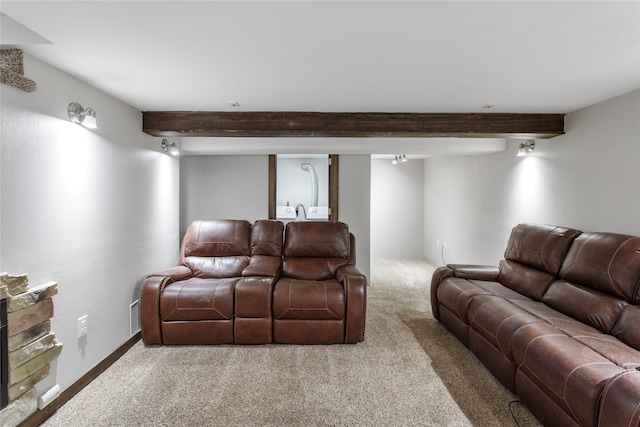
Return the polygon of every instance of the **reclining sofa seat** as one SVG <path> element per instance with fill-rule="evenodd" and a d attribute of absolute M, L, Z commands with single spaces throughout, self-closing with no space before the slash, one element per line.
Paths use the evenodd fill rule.
<path fill-rule="evenodd" d="M 148 276 L 143 283 L 140 297 L 142 336 L 144 344 L 265 344 L 273 342 L 311 344 L 354 343 L 364 340 L 367 278 L 355 267 L 355 239 L 345 223 L 319 222 L 289 223 L 285 234 L 283 222 L 271 220 L 258 220 L 253 225 L 243 220 L 199 220 L 190 225 L 182 241 L 178 266 Z"/>
<path fill-rule="evenodd" d="M 283 225 L 280 221 L 260 220 L 252 224 L 243 220 L 199 220 L 192 223 L 186 231 L 181 247 L 178 266 L 147 277 L 141 289 L 141 321 L 143 341 L 147 344 L 206 344 L 241 343 L 254 344 L 271 342 L 271 291 L 276 279 L 280 275 Z"/>
<path fill-rule="evenodd" d="M 335 222 L 289 222 L 285 231 L 282 277 L 278 280 L 274 288 L 273 303 L 274 342 L 316 344 L 352 343 L 363 341 L 364 337 L 366 291 L 367 279 L 355 266 L 355 240 L 345 223 Z"/>
<path fill-rule="evenodd" d="M 437 269 L 432 279 L 431 298 L 434 317 L 439 320 L 474 353 L 501 383 L 516 394 L 545 425 L 580 426 L 640 425 L 640 307 L 640 238 L 612 233 L 585 233 L 568 228 L 528 224 L 520 224 L 513 229 L 503 258 L 498 267 L 463 265 L 450 265 Z"/>

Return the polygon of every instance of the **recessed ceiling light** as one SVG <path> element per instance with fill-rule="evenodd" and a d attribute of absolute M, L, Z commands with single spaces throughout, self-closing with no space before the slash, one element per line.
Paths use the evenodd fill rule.
<path fill-rule="evenodd" d="M 239 107 L 240 105 L 241 104 L 237 101 L 228 101 L 227 104 L 232 107 Z"/>

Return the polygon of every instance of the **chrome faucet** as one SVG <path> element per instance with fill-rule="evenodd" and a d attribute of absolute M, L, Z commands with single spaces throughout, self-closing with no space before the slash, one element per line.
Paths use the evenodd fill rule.
<path fill-rule="evenodd" d="M 306 220 L 306 210 L 303 204 L 299 203 L 300 204 L 297 204 L 295 209 L 296 213 L 296 221 L 300 221 L 299 208 L 302 208 L 303 215 L 302 219 L 303 221 Z"/>

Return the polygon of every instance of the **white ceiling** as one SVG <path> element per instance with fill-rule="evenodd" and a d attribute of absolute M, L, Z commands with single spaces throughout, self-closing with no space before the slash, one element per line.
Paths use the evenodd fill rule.
<path fill-rule="evenodd" d="M 598 102 L 640 88 L 640 1 L 493 1 L 372 1 L 255 1 L 1 1 L 0 11 L 51 43 L 38 43 L 37 36 L 18 43 L 6 24 L 2 29 L 2 45 L 14 44 L 30 54 L 143 111 L 314 111 L 337 112 L 475 112 L 568 113 Z M 400 152 L 400 141 L 347 139 L 330 142 L 345 152 Z M 406 141 L 406 151 L 418 154 L 446 154 L 442 139 Z M 256 141 L 233 141 L 234 150 L 287 150 L 296 142 Z M 194 152 L 221 152 L 230 142 L 183 138 L 183 150 L 192 145 Z M 494 141 L 475 141 L 468 150 L 490 151 L 499 145 Z M 302 142 L 306 148 L 326 147 L 330 141 L 315 139 Z M 463 143 L 451 144 L 451 151 L 458 152 Z M 234 100 L 240 107 L 228 105 Z"/>

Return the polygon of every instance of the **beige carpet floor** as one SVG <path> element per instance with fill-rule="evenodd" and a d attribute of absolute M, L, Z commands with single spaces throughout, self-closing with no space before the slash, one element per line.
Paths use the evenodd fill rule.
<path fill-rule="evenodd" d="M 364 342 L 354 345 L 309 346 L 285 345 L 243 346 L 145 346 L 139 342 L 105 372 L 61 408 L 43 425 L 48 426 L 516 426 L 508 405 L 515 397 L 497 382 L 473 355 L 430 315 L 429 284 L 434 267 L 422 259 L 374 259 L 368 295 L 366 336 Z M 521 426 L 540 426 L 521 403 L 512 407 L 517 421 Z"/>

